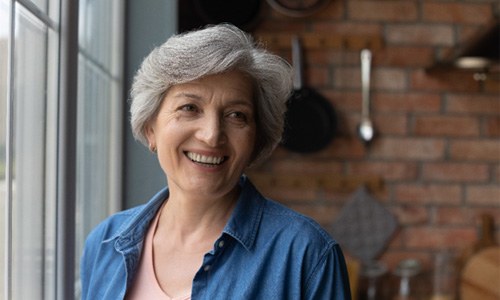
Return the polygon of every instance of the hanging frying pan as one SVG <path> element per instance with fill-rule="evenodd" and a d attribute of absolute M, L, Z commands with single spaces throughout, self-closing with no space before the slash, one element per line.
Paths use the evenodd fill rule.
<path fill-rule="evenodd" d="M 319 151 L 328 145 L 333 138 L 337 128 L 337 120 L 335 112 L 330 102 L 312 88 L 303 86 L 302 63 L 302 52 L 300 42 L 298 37 L 293 37 L 292 42 L 292 60 L 294 71 L 294 80 L 293 84 L 294 90 L 291 97 L 288 101 L 285 128 L 282 145 L 290 151 L 301 153 L 309 153 Z"/>

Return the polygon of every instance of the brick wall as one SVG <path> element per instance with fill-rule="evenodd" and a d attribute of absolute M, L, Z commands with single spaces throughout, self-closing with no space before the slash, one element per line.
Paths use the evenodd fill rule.
<path fill-rule="evenodd" d="M 271 159 L 255 171 L 276 175 L 293 174 L 310 178 L 332 175 L 349 177 L 366 176 L 380 177 L 383 183 L 382 187 L 371 191 L 373 195 L 397 216 L 400 228 L 381 257 L 392 268 L 401 258 L 416 257 L 429 264 L 436 252 L 445 249 L 460 251 L 476 240 L 478 214 L 485 212 L 493 214 L 496 221 L 496 238 L 500 241 L 500 83 L 498 76 L 488 78 L 483 84 L 474 81 L 471 73 L 452 71 L 428 73 L 425 68 L 455 49 L 495 16 L 499 15 L 500 8 L 497 0 L 471 1 L 379 1 L 333 0 L 327 8 L 310 17 L 294 18 L 282 15 L 265 6 L 261 23 L 253 32 L 257 35 L 271 35 L 315 33 L 332 36 L 361 36 L 382 38 L 383 46 L 373 51 L 372 80 L 372 115 L 378 134 L 370 148 L 365 148 L 356 136 L 356 126 L 360 119 L 361 95 L 359 50 L 351 47 L 339 47 L 304 49 L 306 83 L 316 89 L 330 101 L 337 111 L 340 121 L 340 132 L 328 147 L 316 153 L 306 155 L 293 153 L 279 147 Z M 267 194 L 293 208 L 313 217 L 326 227 L 330 225 L 351 195 L 349 191 L 298 185 L 284 188 L 276 187 L 265 190 Z M 290 48 L 269 48 L 290 60 Z"/>

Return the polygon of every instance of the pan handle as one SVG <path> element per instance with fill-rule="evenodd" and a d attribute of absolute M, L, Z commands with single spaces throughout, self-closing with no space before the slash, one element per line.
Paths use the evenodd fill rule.
<path fill-rule="evenodd" d="M 361 113 L 363 121 L 369 119 L 370 105 L 370 82 L 371 56 L 371 51 L 367 49 L 363 49 L 361 52 L 361 66 L 362 70 L 361 74 L 362 78 L 362 111 Z"/>
<path fill-rule="evenodd" d="M 292 38 L 292 62 L 294 73 L 293 82 L 293 86 L 294 90 L 300 90 L 303 86 L 303 81 L 302 66 L 303 68 L 302 59 L 302 52 L 300 40 L 298 36 L 294 35 Z"/>

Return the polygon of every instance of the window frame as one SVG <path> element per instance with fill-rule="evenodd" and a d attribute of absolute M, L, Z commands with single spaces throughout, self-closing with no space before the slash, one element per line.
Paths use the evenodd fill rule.
<path fill-rule="evenodd" d="M 21 139 L 16 131 L 16 88 L 15 59 L 22 44 L 16 40 L 16 30 L 20 28 L 16 22 L 20 10 L 26 11 L 38 22 L 47 28 L 45 43 L 46 48 L 55 46 L 57 54 L 46 53 L 43 57 L 45 64 L 57 64 L 44 69 L 45 76 L 55 76 L 51 80 L 57 81 L 49 91 L 45 78 L 45 99 L 46 111 L 43 117 L 52 130 L 44 132 L 51 141 L 49 146 L 45 136 L 43 151 L 50 165 L 42 168 L 45 173 L 40 181 L 45 185 L 44 203 L 50 198 L 50 218 L 55 214 L 55 219 L 45 219 L 44 211 L 40 212 L 41 221 L 51 233 L 50 242 L 56 253 L 51 255 L 55 261 L 49 264 L 55 268 L 49 275 L 42 274 L 40 284 L 49 284 L 47 295 L 45 285 L 39 298 L 73 299 L 78 297 L 78 274 L 74 274 L 79 262 L 78 250 L 76 217 L 78 212 L 77 180 L 78 166 L 78 122 L 79 92 L 78 85 L 82 83 L 78 73 L 79 65 L 79 56 L 83 51 L 79 43 L 79 20 L 81 16 L 79 9 L 80 0 L 66 0 L 42 1 L 47 6 L 41 9 L 31 0 L 4 0 L 8 17 L 7 58 L 5 108 L 5 136 L 5 158 L 1 158 L 5 163 L 5 191 L 1 191 L 5 200 L 2 224 L 4 228 L 0 228 L 4 232 L 2 260 L 5 265 L 3 271 L 4 280 L 0 284 L 4 289 L 0 295 L 4 299 L 12 299 L 15 287 L 13 276 L 17 274 L 17 263 L 12 258 L 16 250 L 13 241 L 19 212 L 13 204 L 18 198 L 15 193 L 16 185 L 15 163 L 21 160 L 15 147 L 16 139 Z M 124 53 L 119 53 L 120 58 L 111 62 L 116 68 L 116 73 L 111 87 L 113 100 L 111 104 L 112 109 L 109 115 L 111 131 L 114 136 L 107 158 L 111 157 L 107 168 L 111 183 L 105 186 L 110 196 L 103 205 L 108 214 L 121 209 L 122 175 L 122 149 L 123 113 L 124 105 L 121 101 L 124 83 Z M 119 7 L 119 12 L 113 11 L 112 31 L 118 26 L 123 26 L 125 17 L 125 4 L 118 0 L 109 0 L 109 7 Z M 113 42 L 112 48 L 105 50 L 116 55 L 117 50 L 123 52 L 124 33 Z M 43 268 L 43 263 L 33 268 Z"/>

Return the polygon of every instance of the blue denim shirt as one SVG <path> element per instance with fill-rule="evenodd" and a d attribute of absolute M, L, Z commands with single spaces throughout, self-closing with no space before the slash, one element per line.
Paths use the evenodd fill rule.
<path fill-rule="evenodd" d="M 193 280 L 191 299 L 351 299 L 345 261 L 339 245 L 313 220 L 264 197 L 256 190 L 244 175 L 240 181 L 242 190 L 234 210 L 220 237 L 215 241 L 213 249 L 204 256 L 203 263 Z M 143 241 L 149 225 L 162 203 L 168 196 L 168 189 L 164 188 L 146 204 L 115 214 L 96 227 L 88 236 L 81 262 L 82 299 L 96 300 L 101 299 L 123 299 L 138 267 Z"/>

